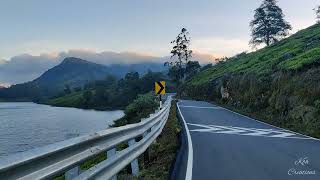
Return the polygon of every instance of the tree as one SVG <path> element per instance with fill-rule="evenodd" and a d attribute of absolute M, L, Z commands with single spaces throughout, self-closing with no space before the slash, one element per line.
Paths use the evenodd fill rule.
<path fill-rule="evenodd" d="M 144 93 L 142 94 L 152 91 L 154 88 L 154 83 L 157 81 L 161 81 L 165 79 L 163 76 L 164 75 L 160 72 L 153 72 L 149 70 L 146 74 L 141 77 L 140 80 L 139 87 L 140 85 L 140 90 L 139 94 Z"/>
<path fill-rule="evenodd" d="M 313 10 L 315 11 L 316 15 L 317 23 L 320 23 L 320 6 L 318 6 L 314 9 Z"/>
<path fill-rule="evenodd" d="M 67 85 L 65 85 L 64 90 L 65 94 L 70 94 L 72 92 L 70 87 L 67 83 Z"/>
<path fill-rule="evenodd" d="M 86 108 L 90 107 L 90 105 L 92 97 L 92 92 L 90 90 L 86 90 L 84 91 L 82 96 L 83 96 L 84 105 Z"/>
<path fill-rule="evenodd" d="M 179 83 L 181 71 L 178 66 L 173 66 L 169 68 L 168 75 L 174 82 Z M 183 71 L 185 70 L 183 69 L 182 69 Z"/>
<path fill-rule="evenodd" d="M 195 75 L 195 74 L 199 72 L 201 67 L 198 61 L 189 61 L 186 66 L 186 70 L 187 78 L 189 79 Z"/>
<path fill-rule="evenodd" d="M 201 69 L 201 71 L 203 71 L 213 67 L 212 63 L 211 63 L 204 65 Z"/>
<path fill-rule="evenodd" d="M 179 76 L 176 77 L 177 82 L 178 82 L 184 78 L 184 65 L 186 65 L 191 58 L 192 56 L 192 50 L 189 49 L 190 43 L 190 39 L 189 34 L 186 28 L 182 28 L 181 32 L 178 35 L 175 40 L 170 43 L 173 44 L 173 47 L 170 53 L 171 53 L 171 59 L 176 58 L 177 58 L 175 61 L 171 62 L 167 62 L 164 64 L 173 67 L 178 68 L 179 72 Z"/>
<path fill-rule="evenodd" d="M 287 36 L 292 28 L 290 24 L 286 21 L 284 19 L 284 15 L 281 8 L 275 4 L 278 2 L 275 0 L 264 0 L 260 7 L 255 10 L 254 20 L 251 21 L 250 26 L 252 30 L 252 38 L 250 42 L 253 46 L 256 46 L 261 44 L 264 43 L 268 46 L 278 41 L 282 38 Z"/>

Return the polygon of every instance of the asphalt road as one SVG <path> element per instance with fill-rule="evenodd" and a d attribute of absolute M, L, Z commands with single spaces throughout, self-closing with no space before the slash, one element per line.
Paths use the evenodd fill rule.
<path fill-rule="evenodd" d="M 202 180 L 298 180 L 320 180 L 320 141 L 315 139 L 269 125 L 214 105 L 205 102 L 181 100 L 178 105 L 190 136 L 188 140 L 191 144 L 189 148 L 187 167 L 186 179 Z"/>

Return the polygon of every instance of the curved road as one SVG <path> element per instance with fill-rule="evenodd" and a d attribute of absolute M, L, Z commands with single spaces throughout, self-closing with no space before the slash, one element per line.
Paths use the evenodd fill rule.
<path fill-rule="evenodd" d="M 189 141 L 191 144 L 188 157 L 187 171 L 186 179 L 201 180 L 302 180 L 320 180 L 320 141 L 316 139 L 278 128 L 273 126 L 250 118 L 212 104 L 206 102 L 182 100 L 178 104 L 178 108 L 185 123 L 190 136 Z"/>

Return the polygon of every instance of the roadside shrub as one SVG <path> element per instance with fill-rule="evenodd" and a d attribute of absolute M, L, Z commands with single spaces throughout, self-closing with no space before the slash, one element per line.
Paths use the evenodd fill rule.
<path fill-rule="evenodd" d="M 154 112 L 159 105 L 160 104 L 156 101 L 156 97 L 153 92 L 150 92 L 150 93 L 139 95 L 138 96 L 135 100 L 126 107 L 125 112 L 125 116 L 122 118 L 116 121 L 114 126 L 122 126 L 127 124 L 131 124 L 135 123 L 140 122 L 141 118 L 145 118 L 150 114 Z"/>

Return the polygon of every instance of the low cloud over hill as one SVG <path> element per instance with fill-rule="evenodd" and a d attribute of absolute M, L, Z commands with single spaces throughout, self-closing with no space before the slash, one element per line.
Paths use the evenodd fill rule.
<path fill-rule="evenodd" d="M 135 70 L 134 68 L 138 66 L 139 64 L 143 65 L 144 63 L 153 64 L 159 64 L 160 67 L 164 62 L 169 60 L 169 57 L 157 57 L 148 55 L 129 52 L 125 52 L 119 53 L 109 51 L 99 52 L 92 51 L 88 50 L 69 50 L 71 51 L 49 54 L 43 54 L 36 56 L 25 54 L 20 55 L 13 57 L 9 60 L 0 60 L 0 84 L 15 84 L 30 81 L 38 77 L 47 70 L 59 64 L 64 58 L 69 57 L 75 57 L 87 60 L 96 63 L 106 65 L 114 65 L 114 64 L 126 66 L 132 66 L 131 70 Z M 209 62 L 213 62 L 214 57 L 206 54 L 194 53 L 193 59 L 205 64 Z"/>

